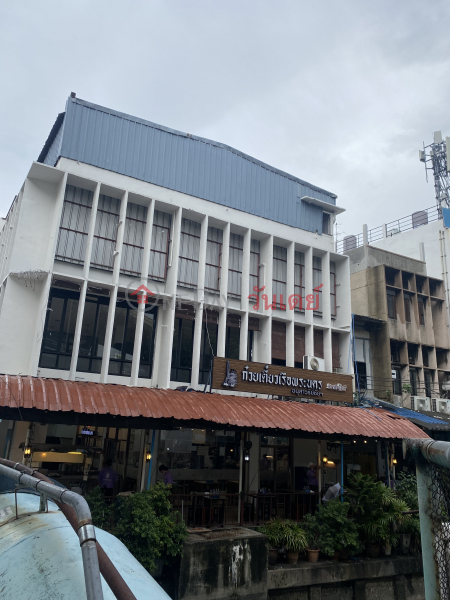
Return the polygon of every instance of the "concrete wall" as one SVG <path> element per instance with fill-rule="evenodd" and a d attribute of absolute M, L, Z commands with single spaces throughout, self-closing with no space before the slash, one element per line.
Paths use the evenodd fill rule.
<path fill-rule="evenodd" d="M 231 535 L 227 536 L 227 529 L 216 532 L 221 537 L 208 539 L 198 534 L 190 535 L 186 542 L 181 560 L 178 590 L 178 600 L 223 600 L 227 599 L 264 600 L 267 596 L 267 553 L 266 536 L 242 528 L 238 530 L 229 530 Z M 236 536 L 236 531 L 241 533 Z"/>

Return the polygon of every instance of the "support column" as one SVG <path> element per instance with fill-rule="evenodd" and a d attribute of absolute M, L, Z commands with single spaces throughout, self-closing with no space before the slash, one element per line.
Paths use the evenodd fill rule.
<path fill-rule="evenodd" d="M 331 291 L 330 278 L 330 253 L 326 252 L 322 257 L 322 308 L 322 322 L 323 326 L 330 327 L 331 325 L 331 299 L 330 295 Z"/>
<path fill-rule="evenodd" d="M 101 184 L 97 183 L 93 196 L 93 200 L 92 204 L 90 220 L 86 245 L 85 256 L 84 260 L 83 273 L 83 277 L 88 278 L 89 274 L 92 251 L 94 235 L 95 231 L 95 226 L 97 215 L 98 204 L 100 192 Z"/>
<path fill-rule="evenodd" d="M 228 280 L 229 256 L 230 234 L 230 223 L 227 223 L 223 231 L 223 236 L 221 260 L 220 281 L 220 298 L 219 303 L 220 307 L 218 330 L 217 356 L 225 357 L 226 341 L 227 302 Z"/>
<path fill-rule="evenodd" d="M 313 310 L 307 310 L 305 305 L 305 354 L 312 356 L 314 355 L 314 340 L 313 317 Z M 313 250 L 310 246 L 304 253 L 305 259 L 305 296 L 313 293 Z"/>
<path fill-rule="evenodd" d="M 108 311 L 107 322 L 105 336 L 100 379 L 100 383 L 107 383 L 112 337 L 117 297 L 117 285 L 112 290 L 110 296 L 110 301 Z"/>
<path fill-rule="evenodd" d="M 194 333 L 193 344 L 192 359 L 191 382 L 191 387 L 195 388 L 198 386 L 199 376 L 200 357 L 201 343 L 202 329 L 203 317 L 203 303 L 200 303 L 195 313 Z"/>
<path fill-rule="evenodd" d="M 198 276 L 197 283 L 197 302 L 203 302 L 204 300 L 205 273 L 206 265 L 207 240 L 208 228 L 208 216 L 204 216 L 201 223 L 201 229 L 199 251 Z"/>
<path fill-rule="evenodd" d="M 85 306 L 86 293 L 87 289 L 87 280 L 85 279 L 81 285 L 79 301 L 78 305 L 76 325 L 74 335 L 74 339 L 69 374 L 69 379 L 72 380 L 75 378 L 75 374 L 77 366 L 79 352 L 80 340 L 81 335 L 83 318 Z"/>
<path fill-rule="evenodd" d="M 249 288 L 250 266 L 251 233 L 251 229 L 247 229 L 244 235 L 243 250 L 242 268 L 241 289 L 241 309 L 248 312 L 249 306 L 249 302 L 248 297 L 250 293 Z M 250 291 L 253 293 L 253 290 Z"/>
<path fill-rule="evenodd" d="M 323 343 L 324 349 L 325 371 L 330 373 L 333 372 L 332 363 L 332 332 L 331 328 L 323 330 Z"/>
<path fill-rule="evenodd" d="M 239 356 L 239 360 L 248 360 L 248 326 L 249 314 L 250 313 L 246 312 L 241 315 L 240 332 Z"/>
<path fill-rule="evenodd" d="M 295 367 L 295 338 L 294 334 L 295 328 L 295 312 L 289 308 L 288 298 L 295 293 L 295 243 L 291 242 L 287 249 L 287 266 L 286 289 L 286 297 L 284 300 L 286 307 L 287 314 L 290 320 L 286 324 L 286 366 L 291 367 Z"/>
<path fill-rule="evenodd" d="M 120 210 L 118 230 L 117 231 L 115 252 L 113 274 L 113 281 L 115 285 L 117 285 L 119 278 L 124 234 L 125 226 L 126 214 L 128 198 L 128 192 L 127 190 L 122 198 Z"/>

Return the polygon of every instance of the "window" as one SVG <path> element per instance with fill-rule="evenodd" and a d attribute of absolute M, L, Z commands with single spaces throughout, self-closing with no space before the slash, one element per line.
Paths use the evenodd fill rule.
<path fill-rule="evenodd" d="M 419 325 L 425 325 L 425 299 L 419 297 L 418 300 L 418 307 L 419 321 Z"/>
<path fill-rule="evenodd" d="M 208 227 L 206 254 L 205 281 L 205 289 L 210 291 L 219 292 L 220 286 L 220 281 L 221 259 L 222 252 L 223 232 L 216 228 Z"/>
<path fill-rule="evenodd" d="M 408 344 L 408 358 L 409 364 L 416 364 L 418 356 L 418 347 L 414 345 Z"/>
<path fill-rule="evenodd" d="M 337 316 L 337 301 L 336 296 L 337 298 L 336 289 L 336 263 L 330 260 L 330 294 L 331 314 L 332 318 Z"/>
<path fill-rule="evenodd" d="M 396 300 L 396 292 L 392 290 L 387 290 L 387 300 L 388 318 L 395 319 L 397 319 Z"/>
<path fill-rule="evenodd" d="M 328 212 L 323 212 L 322 229 L 322 234 L 329 235 L 331 235 L 331 216 Z"/>
<path fill-rule="evenodd" d="M 313 288 L 315 288 L 321 284 L 322 284 L 322 261 L 321 257 L 313 256 Z M 322 290 L 320 287 L 319 292 L 319 303 L 318 308 L 314 312 L 321 315 L 322 313 Z M 313 291 L 312 292 L 316 297 L 317 292 Z"/>
<path fill-rule="evenodd" d="M 244 240 L 243 236 L 231 233 L 230 236 L 229 261 L 228 280 L 228 295 L 235 297 L 241 297 L 242 264 L 243 256 L 243 246 Z M 253 293 L 253 289 L 251 289 L 249 293 Z"/>
<path fill-rule="evenodd" d="M 411 396 L 417 396 L 418 394 L 418 377 L 417 370 L 411 367 L 410 372 L 410 382 L 412 390 L 411 392 Z"/>
<path fill-rule="evenodd" d="M 303 311 L 305 308 L 305 298 L 304 277 L 304 273 L 305 257 L 303 252 L 297 252 L 296 250 L 294 260 L 294 293 L 300 296 L 302 300 L 301 305 Z M 294 310 L 298 312 L 301 310 L 297 304 Z"/>
<path fill-rule="evenodd" d="M 250 294 L 252 294 L 255 286 L 259 288 L 259 276 L 260 254 L 260 244 L 259 240 L 251 239 L 250 260 Z"/>
<path fill-rule="evenodd" d="M 84 310 L 80 340 L 79 352 L 77 364 L 77 371 L 82 372 L 100 373 L 104 348 L 104 343 L 109 303 L 109 297 L 101 296 L 87 295 Z"/>
<path fill-rule="evenodd" d="M 194 319 L 187 319 L 175 317 L 173 346 L 172 350 L 171 377 L 171 381 L 176 381 L 190 383 L 191 379 L 192 357 L 193 345 L 194 323 Z"/>
<path fill-rule="evenodd" d="M 181 227 L 179 263 L 178 276 L 178 284 L 185 287 L 196 288 L 198 279 L 198 269 L 200 245 L 201 224 L 183 218 Z"/>
<path fill-rule="evenodd" d="M 127 274 L 141 276 L 142 257 L 144 248 L 144 239 L 147 217 L 147 207 L 128 202 L 127 207 L 123 243 L 121 261 L 121 272 Z"/>
<path fill-rule="evenodd" d="M 411 297 L 405 294 L 404 299 L 405 319 L 406 322 L 409 323 L 411 322 Z"/>
<path fill-rule="evenodd" d="M 402 361 L 400 360 L 401 354 L 401 349 L 399 344 L 394 342 L 391 342 L 391 361 L 394 363 L 399 363 Z"/>
<path fill-rule="evenodd" d="M 279 308 L 282 303 L 285 307 L 287 302 L 286 291 L 287 261 L 287 249 L 279 246 L 273 246 L 273 288 L 272 292 L 276 299 L 276 304 Z"/>
<path fill-rule="evenodd" d="M 148 275 L 150 279 L 160 281 L 165 281 L 167 272 L 171 221 L 171 215 L 160 211 L 154 210 L 149 267 L 149 271 Z"/>
<path fill-rule="evenodd" d="M 114 264 L 114 254 L 116 246 L 117 228 L 118 230 L 121 200 L 100 194 L 96 218 L 93 244 L 91 260 L 91 266 L 105 270 L 112 271 Z"/>
<path fill-rule="evenodd" d="M 432 373 L 428 370 L 424 370 L 425 395 L 431 399 L 433 383 Z M 435 407 L 433 410 L 435 411 Z"/>
<path fill-rule="evenodd" d="M 202 335 L 200 353 L 199 384 L 206 384 L 209 379 L 212 366 L 213 357 L 217 354 L 217 337 L 218 331 L 217 318 L 214 318 L 208 310 L 207 316 L 204 311 L 204 317 L 207 317 L 208 321 L 203 323 L 202 330 Z"/>
<path fill-rule="evenodd" d="M 56 288 L 51 288 L 46 319 L 41 349 L 41 353 L 39 365 L 42 368 L 69 370 L 71 359 L 78 307 L 79 293 Z"/>
<path fill-rule="evenodd" d="M 86 244 L 88 233 L 92 207 L 92 193 L 93 192 L 70 185 L 66 185 L 65 194 L 58 239 L 55 258 L 61 260 L 78 264 L 84 264 Z"/>
<path fill-rule="evenodd" d="M 241 319 L 238 314 L 229 313 L 227 316 L 226 341 L 225 352 L 225 357 L 232 359 L 239 359 L 240 339 L 240 329 Z"/>
<path fill-rule="evenodd" d="M 429 352 L 427 348 L 423 347 L 422 348 L 422 352 L 423 366 L 425 367 L 429 367 Z"/>
<path fill-rule="evenodd" d="M 392 381 L 393 387 L 393 394 L 397 395 L 401 395 L 402 393 L 401 371 L 402 370 L 398 367 L 394 367 L 393 365 L 392 370 L 395 371 L 395 376 Z"/>
<path fill-rule="evenodd" d="M 137 311 L 137 304 L 130 305 L 125 299 L 118 299 L 116 306 L 115 313 L 111 345 L 109 367 L 109 375 L 130 376 L 133 356 L 136 327 Z M 153 358 L 154 338 L 156 315 L 156 307 L 145 314 L 138 377 L 151 378 Z"/>

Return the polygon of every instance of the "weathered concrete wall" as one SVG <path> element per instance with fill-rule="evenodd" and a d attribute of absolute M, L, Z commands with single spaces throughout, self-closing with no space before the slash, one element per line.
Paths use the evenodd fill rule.
<path fill-rule="evenodd" d="M 284 600 L 424 600 L 425 596 L 422 572 L 422 558 L 418 557 L 390 557 L 386 559 L 365 560 L 355 563 L 334 563 L 328 562 L 314 564 L 302 563 L 296 568 L 279 568 L 268 571 L 268 598 Z"/>
<path fill-rule="evenodd" d="M 267 596 L 267 552 L 266 537 L 253 531 L 242 528 L 240 536 L 236 534 L 236 529 L 232 530 L 227 538 L 227 529 L 212 533 L 210 540 L 198 534 L 190 535 L 186 542 L 181 560 L 178 593 L 178 600 L 218 600 L 242 598 L 246 600 L 264 600 Z M 213 535 L 221 535 L 218 539 Z"/>

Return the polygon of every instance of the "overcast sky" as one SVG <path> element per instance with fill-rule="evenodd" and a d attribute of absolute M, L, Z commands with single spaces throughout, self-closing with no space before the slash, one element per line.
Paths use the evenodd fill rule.
<path fill-rule="evenodd" d="M 3 1 L 0 10 L 1 81 L 0 110 L 0 217 L 5 215 L 31 164 L 36 160 L 58 113 L 62 112 L 71 90 L 80 98 L 181 130 L 222 142 L 339 195 L 337 203 L 348 211 L 338 219 L 340 235 L 360 232 L 363 222 L 373 227 L 435 204 L 432 182 L 426 183 L 423 164 L 418 161 L 418 149 L 432 141 L 432 131 L 439 130 L 450 136 L 450 2 L 443 0 L 408 0 L 365 2 L 358 0 L 152 0 L 128 2 L 116 0 Z"/>

